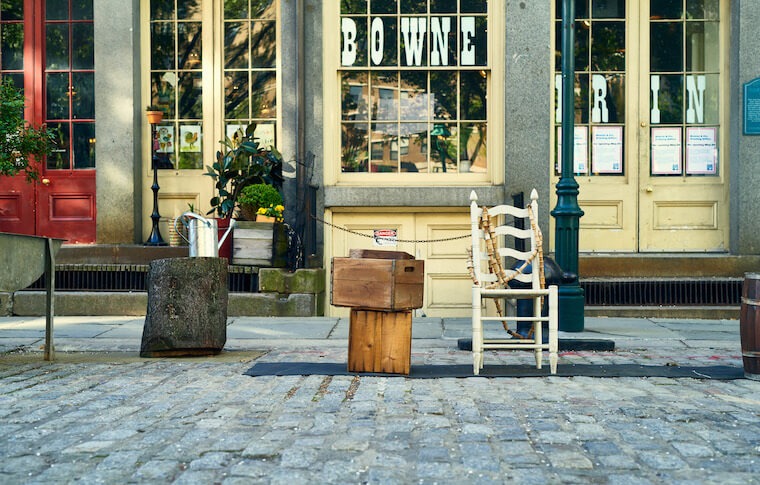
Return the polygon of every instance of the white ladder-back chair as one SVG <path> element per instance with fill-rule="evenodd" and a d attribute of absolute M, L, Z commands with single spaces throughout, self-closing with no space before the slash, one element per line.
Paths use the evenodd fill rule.
<path fill-rule="evenodd" d="M 558 331 L 558 287 L 553 285 L 544 289 L 542 282 L 543 257 L 541 250 L 542 238 L 537 222 L 537 191 L 533 189 L 530 195 L 530 204 L 526 209 L 507 205 L 500 205 L 489 208 L 478 208 L 476 191 L 471 191 L 471 275 L 473 279 L 472 294 L 472 346 L 474 374 L 478 375 L 483 366 L 483 351 L 503 349 L 530 349 L 534 350 L 537 369 L 542 368 L 542 351 L 547 350 L 549 354 L 550 372 L 555 375 L 557 369 Z M 500 302 L 531 299 L 531 315 L 506 315 Z M 505 331 L 502 338 L 484 338 L 484 322 L 502 322 Z M 532 329 L 526 337 L 509 329 L 509 322 L 532 322 Z M 497 312 L 505 315 L 485 316 L 484 308 L 487 300 L 493 300 Z M 524 251 L 506 246 L 507 238 L 516 238 L 524 241 Z M 548 341 L 544 344 L 542 322 L 548 322 Z M 548 316 L 542 316 L 542 300 L 548 298 Z M 524 229 L 519 228 L 507 219 L 524 220 Z M 511 288 L 507 285 L 512 281 L 520 282 L 520 288 Z M 515 261 L 509 265 L 505 267 L 505 257 Z"/>

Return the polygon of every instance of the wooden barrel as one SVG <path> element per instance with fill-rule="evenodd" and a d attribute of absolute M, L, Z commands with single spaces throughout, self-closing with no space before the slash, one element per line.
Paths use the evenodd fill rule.
<path fill-rule="evenodd" d="M 760 273 L 746 273 L 743 285 L 740 318 L 740 327 L 741 345 L 744 371 L 747 378 L 755 380 L 760 380 Z"/>

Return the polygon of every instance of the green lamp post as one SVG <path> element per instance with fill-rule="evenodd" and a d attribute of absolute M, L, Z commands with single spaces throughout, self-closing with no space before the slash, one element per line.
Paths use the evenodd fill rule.
<path fill-rule="evenodd" d="M 579 219 L 584 213 L 578 205 L 579 186 L 574 177 L 574 63 L 574 0 L 562 0 L 562 129 L 561 176 L 556 186 L 557 204 L 551 214 L 555 219 L 555 229 L 556 261 L 564 271 L 578 274 Z M 559 327 L 561 331 L 580 332 L 584 330 L 584 292 L 577 277 L 574 282 L 559 286 Z"/>

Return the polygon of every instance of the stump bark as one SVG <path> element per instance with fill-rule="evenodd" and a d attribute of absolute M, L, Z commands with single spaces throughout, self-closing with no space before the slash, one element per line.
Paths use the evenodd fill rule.
<path fill-rule="evenodd" d="M 227 260 L 220 258 L 172 258 L 155 260 L 150 263 L 147 286 L 148 302 L 140 353 L 141 357 L 168 357 L 214 355 L 221 353 L 226 341 L 228 290 L 227 282 L 228 272 Z"/>

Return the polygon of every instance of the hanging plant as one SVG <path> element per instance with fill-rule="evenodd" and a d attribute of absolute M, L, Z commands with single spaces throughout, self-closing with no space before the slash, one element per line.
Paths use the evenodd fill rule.
<path fill-rule="evenodd" d="M 25 173 L 27 181 L 31 182 L 39 178 L 38 162 L 45 156 L 50 154 L 55 147 L 55 141 L 56 131 L 48 129 L 44 123 L 38 129 L 25 121 L 23 115 L 25 103 L 25 98 L 22 91 L 16 88 L 10 79 L 6 79 L 0 85 L 0 141 L 0 176 L 14 176 L 20 173 Z"/>

